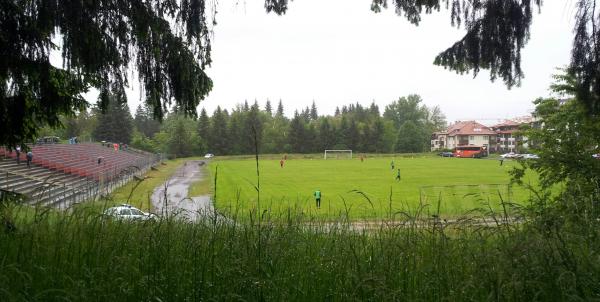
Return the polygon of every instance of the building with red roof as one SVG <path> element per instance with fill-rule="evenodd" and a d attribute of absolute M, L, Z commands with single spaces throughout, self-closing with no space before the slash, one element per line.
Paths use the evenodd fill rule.
<path fill-rule="evenodd" d="M 472 146 L 483 147 L 491 152 L 512 152 L 516 151 L 518 146 L 527 147 L 527 139 L 518 134 L 520 127 L 525 124 L 532 124 L 535 122 L 532 117 L 522 117 L 508 120 L 490 127 L 486 126 L 475 121 L 459 121 L 449 126 L 447 130 L 433 133 L 431 141 L 431 151 L 443 149 L 453 149 L 460 146 Z"/>
<path fill-rule="evenodd" d="M 475 121 L 459 121 L 449 126 L 447 131 L 437 132 L 432 135 L 432 142 L 431 146 L 432 150 L 447 149 L 453 149 L 460 146 L 474 146 L 483 147 L 488 150 L 494 146 L 496 141 L 496 133 L 493 129 Z"/>

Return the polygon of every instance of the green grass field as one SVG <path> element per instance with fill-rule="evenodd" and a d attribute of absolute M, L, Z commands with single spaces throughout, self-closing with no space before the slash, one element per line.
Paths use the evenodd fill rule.
<path fill-rule="evenodd" d="M 392 170 L 390 166 L 392 158 L 369 158 L 362 162 L 358 159 L 346 160 L 300 159 L 287 160 L 283 169 L 279 165 L 279 160 L 260 160 L 260 210 L 270 209 L 274 212 L 295 208 L 312 215 L 336 217 L 349 211 L 350 216 L 354 218 L 365 218 L 388 217 L 390 213 L 405 212 L 415 213 L 420 208 L 430 215 L 438 212 L 442 215 L 457 216 L 475 208 L 489 208 L 500 211 L 500 196 L 505 201 L 523 203 L 528 198 L 528 192 L 523 188 L 512 186 L 509 190 L 508 185 L 510 178 L 508 172 L 517 162 L 507 161 L 500 167 L 498 160 L 426 157 L 404 158 L 394 158 L 396 169 L 401 168 L 401 181 L 396 181 L 396 170 Z M 255 160 L 220 160 L 210 164 L 210 171 L 213 176 L 218 165 L 217 182 L 217 196 L 216 205 L 220 210 L 231 213 L 235 211 L 246 212 L 257 208 L 257 192 L 255 188 L 257 181 Z M 312 194 L 316 189 L 320 189 L 323 195 L 321 209 L 317 210 Z M 534 177 L 528 176 L 526 180 L 532 183 L 536 182 Z M 429 206 L 420 207 L 421 203 Z"/>

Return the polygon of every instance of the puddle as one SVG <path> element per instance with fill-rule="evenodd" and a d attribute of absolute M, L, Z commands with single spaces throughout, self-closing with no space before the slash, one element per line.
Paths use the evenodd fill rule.
<path fill-rule="evenodd" d="M 199 218 L 213 213 L 214 209 L 211 199 L 209 195 L 187 198 L 189 187 L 192 183 L 196 182 L 206 177 L 204 167 L 201 167 L 207 162 L 201 161 L 189 161 L 179 168 L 169 180 L 155 189 L 151 197 L 152 203 L 156 213 L 162 216 L 173 215 L 189 221 L 197 221 Z"/>

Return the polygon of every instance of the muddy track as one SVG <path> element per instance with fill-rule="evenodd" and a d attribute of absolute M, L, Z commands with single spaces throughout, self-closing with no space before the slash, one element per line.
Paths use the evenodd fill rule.
<path fill-rule="evenodd" d="M 153 207 L 160 216 L 175 215 L 183 219 L 191 221 L 195 221 L 206 212 L 211 213 L 214 209 L 210 196 L 207 195 L 187 198 L 190 185 L 203 179 L 206 175 L 205 167 L 209 162 L 202 160 L 195 161 L 187 161 L 179 168 L 169 180 L 154 190 L 151 198 Z"/>

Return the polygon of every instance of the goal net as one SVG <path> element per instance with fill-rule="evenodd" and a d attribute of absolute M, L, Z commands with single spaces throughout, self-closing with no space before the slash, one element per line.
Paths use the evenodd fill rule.
<path fill-rule="evenodd" d="M 324 155 L 324 159 L 352 159 L 352 150 L 325 150 Z"/>

